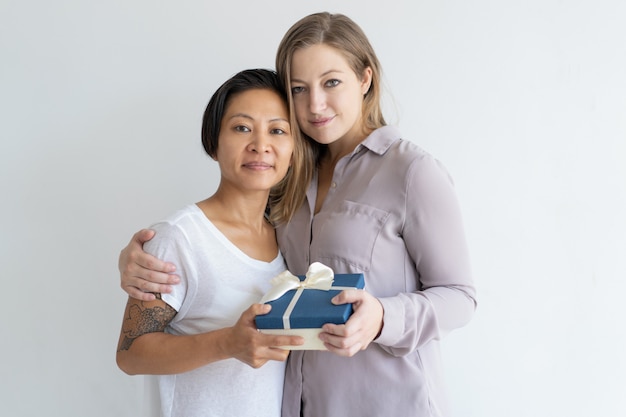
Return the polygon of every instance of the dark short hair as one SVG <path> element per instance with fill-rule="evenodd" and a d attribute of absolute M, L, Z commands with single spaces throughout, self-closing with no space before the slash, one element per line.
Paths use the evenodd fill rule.
<path fill-rule="evenodd" d="M 221 85 L 212 96 L 205 110 L 203 118 L 201 136 L 203 146 L 207 154 L 212 157 L 216 156 L 218 145 L 218 140 L 220 132 L 221 124 L 227 106 L 233 95 L 253 89 L 266 89 L 277 93 L 287 106 L 287 95 L 285 90 L 275 71 L 266 69 L 248 69 L 237 73 Z"/>

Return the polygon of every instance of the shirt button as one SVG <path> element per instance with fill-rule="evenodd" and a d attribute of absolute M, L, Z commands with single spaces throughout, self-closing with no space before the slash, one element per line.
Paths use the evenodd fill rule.
<path fill-rule="evenodd" d="M 331 185 L 332 188 L 336 188 L 337 184 L 336 182 L 332 182 Z"/>

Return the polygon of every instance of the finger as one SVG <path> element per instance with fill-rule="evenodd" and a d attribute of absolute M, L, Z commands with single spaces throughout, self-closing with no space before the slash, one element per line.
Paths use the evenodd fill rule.
<path fill-rule="evenodd" d="M 353 356 L 361 350 L 362 350 L 361 346 L 359 344 L 355 344 L 349 348 L 343 349 L 336 349 L 331 346 L 328 350 L 338 355 L 346 357 L 351 357 Z"/>
<path fill-rule="evenodd" d="M 342 325 L 333 325 L 327 330 L 331 331 L 324 331 L 320 333 L 319 337 L 324 343 L 327 349 L 332 352 L 342 356 L 352 356 L 357 352 L 362 349 L 363 345 L 359 337 L 359 333 L 348 336 L 346 334 L 346 326 Z"/>
<path fill-rule="evenodd" d="M 335 351 L 343 356 L 351 356 L 360 350 L 364 349 L 369 345 L 369 341 L 362 332 L 358 330 L 352 331 L 348 329 L 348 326 L 342 325 L 332 325 L 332 327 L 324 328 L 324 331 L 320 333 L 319 337 L 325 344 L 327 344 L 333 348 L 329 350 Z"/>
<path fill-rule="evenodd" d="M 129 277 L 127 281 L 122 281 L 121 285 L 124 290 L 128 289 L 132 290 L 135 289 L 144 293 L 159 293 L 164 294 L 172 292 L 172 288 L 170 285 L 155 283 L 145 280 L 139 277 Z M 129 295 L 133 296 L 132 295 L 129 290 Z"/>
<path fill-rule="evenodd" d="M 338 305 L 342 304 L 355 303 L 363 299 L 365 294 L 363 290 L 351 289 L 347 290 L 343 290 L 331 300 L 333 304 Z"/>
<path fill-rule="evenodd" d="M 345 324 L 344 325 L 340 325 L 329 323 L 327 323 L 322 326 L 322 333 L 326 333 L 330 336 L 337 336 L 344 337 L 348 336 L 348 330 Z"/>
<path fill-rule="evenodd" d="M 262 343 L 266 346 L 270 347 L 293 346 L 299 346 L 304 344 L 304 338 L 299 336 L 287 335 L 264 335 Z"/>
<path fill-rule="evenodd" d="M 141 245 L 146 242 L 150 240 L 154 237 L 155 233 L 155 231 L 150 229 L 143 229 L 134 234 L 131 240 Z"/>
<path fill-rule="evenodd" d="M 132 263 L 134 263 L 145 269 L 158 273 L 166 274 L 170 274 L 176 270 L 176 266 L 172 263 L 163 261 L 143 251 L 143 249 L 140 251 L 135 251 L 130 253 L 130 261 L 128 267 L 131 267 Z"/>
<path fill-rule="evenodd" d="M 358 341 L 352 344 L 351 343 L 347 343 L 347 339 L 333 336 L 327 336 L 324 338 L 328 341 L 324 341 L 324 345 L 327 350 L 338 355 L 348 357 L 352 356 L 362 349 L 362 344 Z"/>
<path fill-rule="evenodd" d="M 122 287 L 124 291 L 126 291 L 129 295 L 129 296 L 138 300 L 145 301 L 152 301 L 156 299 L 156 296 L 152 293 L 146 293 L 135 287 L 129 286 L 125 287 Z"/>
<path fill-rule="evenodd" d="M 180 278 L 178 275 L 146 269 L 138 270 L 136 274 L 132 274 L 138 278 L 143 279 L 152 283 L 158 284 L 173 285 L 180 283 Z"/>
<path fill-rule="evenodd" d="M 258 358 L 255 362 L 260 366 L 265 363 L 269 360 L 278 361 L 285 361 L 289 354 L 289 350 L 282 349 L 278 348 L 270 348 L 272 347 L 264 349 L 262 353 L 262 358 Z"/>
<path fill-rule="evenodd" d="M 167 262 L 165 262 L 143 251 L 143 244 L 153 238 L 155 234 L 155 231 L 148 229 L 143 229 L 133 235 L 129 244 L 121 253 L 128 252 L 129 256 L 129 260 L 128 264 L 136 263 L 142 267 L 155 271 L 169 273 L 174 272 L 176 268 L 174 264 Z"/>
<path fill-rule="evenodd" d="M 271 306 L 263 304 L 253 304 L 241 314 L 236 324 L 235 323 L 235 328 L 243 328 L 247 332 L 251 331 L 250 335 L 253 335 L 254 340 L 261 346 L 266 347 L 270 345 L 264 343 L 259 336 L 261 336 L 256 326 L 255 317 L 259 315 L 267 313 L 271 308 Z"/>
<path fill-rule="evenodd" d="M 251 323 L 254 324 L 254 320 L 257 315 L 262 315 L 267 314 L 271 310 L 271 306 L 267 304 L 253 304 L 246 310 L 242 313 L 240 319 L 247 323 Z M 255 329 L 257 327 L 254 325 Z"/>
<path fill-rule="evenodd" d="M 263 315 L 269 313 L 271 310 L 271 305 L 267 304 L 254 303 L 248 310 L 255 316 L 258 315 Z"/>
<path fill-rule="evenodd" d="M 329 343 L 338 348 L 346 348 L 357 342 L 359 338 L 359 333 L 348 333 L 345 325 L 330 325 L 334 327 L 327 327 L 325 325 L 322 332 L 319 334 L 319 338 L 323 341 Z"/>
<path fill-rule="evenodd" d="M 173 264 L 163 262 L 139 249 L 139 252 L 135 251 L 129 252 L 128 257 L 124 256 L 124 251 L 120 257 L 119 264 L 123 282 L 136 278 L 143 279 L 160 284 L 176 284 L 180 282 L 180 276 L 158 269 L 173 269 Z M 168 268 L 167 264 L 171 265 Z"/>

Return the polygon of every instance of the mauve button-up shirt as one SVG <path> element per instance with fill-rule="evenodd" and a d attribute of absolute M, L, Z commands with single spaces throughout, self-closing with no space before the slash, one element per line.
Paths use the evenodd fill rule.
<path fill-rule="evenodd" d="M 450 331 L 467 324 L 476 308 L 475 295 L 461 213 L 451 178 L 439 162 L 415 144 L 402 139 L 397 128 L 387 126 L 377 130 L 337 163 L 330 188 L 320 211 L 314 214 L 317 186 L 316 177 L 308 188 L 306 201 L 289 223 L 277 229 L 278 241 L 290 271 L 295 274 L 305 274 L 310 263 L 320 261 L 339 273 L 364 273 L 365 289 L 380 300 L 384 309 L 384 324 L 381 335 L 365 349 L 349 359 L 324 351 L 292 351 L 288 360 L 283 399 L 283 417 L 290 417 L 321 417 L 408 416 L 446 416 L 446 405 L 439 351 L 439 340 Z"/>

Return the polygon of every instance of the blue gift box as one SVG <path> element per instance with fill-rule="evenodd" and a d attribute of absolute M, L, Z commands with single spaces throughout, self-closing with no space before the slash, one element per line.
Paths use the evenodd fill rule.
<path fill-rule="evenodd" d="M 358 274 L 335 274 L 332 286 L 329 291 L 309 288 L 290 290 L 276 300 L 268 302 L 272 307 L 269 314 L 256 316 L 256 326 L 262 332 L 272 334 L 299 335 L 305 337 L 305 345 L 284 347 L 290 349 L 325 350 L 324 344 L 316 336 L 321 332 L 321 328 L 325 323 L 344 324 L 352 313 L 352 304 L 333 305 L 331 299 L 345 289 L 353 288 L 364 289 L 364 278 L 363 273 Z M 285 313 L 297 292 L 301 292 L 290 314 L 287 317 Z M 298 276 L 301 282 L 306 276 Z"/>

